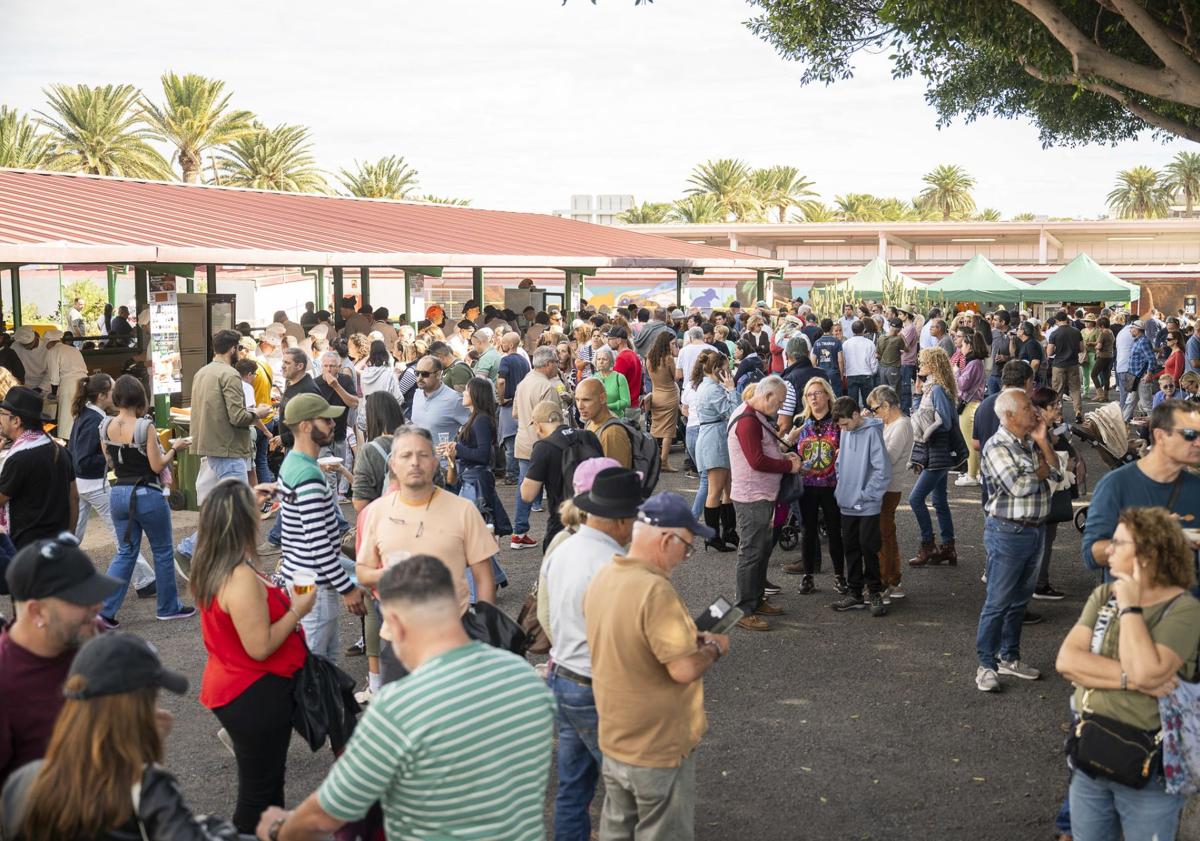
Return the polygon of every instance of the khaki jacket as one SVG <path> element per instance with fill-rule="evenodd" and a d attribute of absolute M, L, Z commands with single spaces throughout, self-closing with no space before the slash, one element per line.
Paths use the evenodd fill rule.
<path fill-rule="evenodd" d="M 198 455 L 229 458 L 249 458 L 252 454 L 250 428 L 257 419 L 255 413 L 246 408 L 242 382 L 235 369 L 224 360 L 214 360 L 200 369 L 192 380 L 191 432 L 193 440 L 190 450 Z"/>

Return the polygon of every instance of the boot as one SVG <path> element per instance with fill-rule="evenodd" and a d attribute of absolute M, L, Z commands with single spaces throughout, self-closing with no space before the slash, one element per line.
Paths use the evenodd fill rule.
<path fill-rule="evenodd" d="M 950 566 L 956 566 L 958 559 L 955 544 L 955 540 L 951 539 L 937 547 L 936 551 L 939 558 Z"/>
<path fill-rule="evenodd" d="M 917 567 L 928 565 L 936 565 L 941 563 L 942 558 L 937 553 L 936 544 L 932 541 L 928 542 L 922 542 L 917 555 L 908 562 L 910 566 Z"/>
<path fill-rule="evenodd" d="M 728 544 L 735 546 L 739 544 L 739 537 L 736 531 L 736 516 L 732 503 L 728 503 L 720 505 L 720 520 L 722 528 L 722 536 L 724 541 Z"/>
<path fill-rule="evenodd" d="M 704 507 L 704 523 L 715 530 L 714 537 L 705 541 L 705 545 L 706 549 L 711 548 L 718 552 L 727 552 L 732 551 L 733 547 L 729 546 L 722 537 L 721 526 L 721 509 L 718 507 Z"/>

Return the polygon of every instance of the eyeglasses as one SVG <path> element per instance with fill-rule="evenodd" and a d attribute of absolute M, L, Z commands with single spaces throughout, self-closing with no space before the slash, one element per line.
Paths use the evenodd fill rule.
<path fill-rule="evenodd" d="M 865 407 L 867 411 L 873 414 L 877 413 L 882 407 L 882 404 L 878 404 L 873 407 L 870 403 L 866 403 Z"/>
<path fill-rule="evenodd" d="M 669 533 L 669 537 L 677 540 L 686 547 L 683 556 L 684 560 L 689 559 L 693 554 L 695 550 L 695 538 L 690 542 L 685 540 L 675 533 Z"/>
<path fill-rule="evenodd" d="M 1176 434 L 1183 438 L 1187 442 L 1191 443 L 1196 441 L 1200 436 L 1200 430 L 1189 428 L 1182 429 L 1174 429 L 1169 431 L 1168 434 Z"/>
<path fill-rule="evenodd" d="M 433 371 L 426 371 L 416 370 L 414 375 L 418 378 L 421 378 L 433 376 L 439 372 Z"/>

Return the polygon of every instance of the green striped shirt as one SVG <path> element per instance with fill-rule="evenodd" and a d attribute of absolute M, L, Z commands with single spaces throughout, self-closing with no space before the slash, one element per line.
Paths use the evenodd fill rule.
<path fill-rule="evenodd" d="M 474 641 L 429 660 L 408 676 L 383 688 L 368 707 L 347 747 L 318 791 L 320 806 L 334 818 L 347 821 L 361 819 L 376 799 L 382 804 L 388 841 L 455 839 L 486 841 L 539 841 L 545 838 L 544 809 L 550 763 L 555 706 L 551 692 L 525 659 Z"/>

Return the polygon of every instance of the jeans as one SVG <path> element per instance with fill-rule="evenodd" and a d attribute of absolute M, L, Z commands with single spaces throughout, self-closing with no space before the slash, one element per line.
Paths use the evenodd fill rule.
<path fill-rule="evenodd" d="M 215 473 L 218 481 L 228 478 L 237 478 L 244 482 L 247 481 L 246 459 L 209 456 L 204 456 L 200 471 L 202 475 L 206 469 Z M 180 552 L 190 557 L 194 552 L 195 544 L 198 534 L 194 532 L 183 540 L 177 548 Z"/>
<path fill-rule="evenodd" d="M 110 501 L 110 487 L 106 484 L 95 491 L 79 492 L 78 518 L 74 534 L 81 543 L 86 532 L 86 528 L 92 509 L 96 512 L 103 524 L 107 525 L 116 545 L 120 546 L 120 540 L 112 523 Z M 133 570 L 131 582 L 135 590 L 139 590 L 155 581 L 154 571 L 142 555 L 138 546 L 137 559 Z"/>
<path fill-rule="evenodd" d="M 343 464 L 349 467 L 346 463 L 349 453 L 349 448 L 345 438 L 340 441 L 335 440 L 329 445 L 321 448 L 318 455 L 319 459 L 330 456 L 339 458 Z M 327 484 L 333 492 L 336 499 L 341 489 L 341 485 L 345 481 L 339 472 L 327 471 L 325 477 Z"/>
<path fill-rule="evenodd" d="M 835 574 L 840 576 L 844 574 L 844 557 L 841 526 L 841 514 L 835 496 L 835 489 L 831 487 L 805 486 L 804 492 L 799 501 L 799 507 L 803 525 L 802 555 L 805 575 L 812 575 L 818 570 L 820 559 L 820 547 L 819 514 L 823 513 L 829 544 L 829 551 Z"/>
<path fill-rule="evenodd" d="M 527 474 L 531 459 L 525 458 L 518 458 L 518 483 L 517 487 L 515 521 L 513 525 L 513 533 L 517 535 L 526 535 L 530 529 L 529 520 L 532 504 L 524 502 L 520 489 Z"/>
<path fill-rule="evenodd" d="M 707 496 L 708 480 L 707 471 L 697 471 L 699 475 L 699 486 L 692 505 L 692 514 L 698 521 L 701 516 Z M 699 432 L 700 426 L 690 426 L 686 428 L 685 439 L 686 450 L 694 465 L 695 463 L 695 447 Z"/>
<path fill-rule="evenodd" d="M 855 399 L 859 406 L 865 406 L 867 397 L 874 386 L 874 375 L 856 375 L 847 378 L 847 395 Z"/>
<path fill-rule="evenodd" d="M 461 485 L 460 496 L 474 503 L 486 521 L 494 526 L 496 536 L 501 537 L 512 534 L 512 525 L 503 504 L 496 491 L 494 473 L 490 466 L 478 465 L 463 465 L 460 476 Z"/>
<path fill-rule="evenodd" d="M 865 582 L 867 593 L 876 594 L 881 590 L 879 555 L 881 540 L 879 515 L 854 516 L 843 513 L 841 519 L 842 534 L 846 565 L 847 581 L 850 593 L 861 599 Z"/>
<path fill-rule="evenodd" d="M 931 496 L 940 527 L 940 535 L 943 543 L 954 539 L 954 528 L 947 496 L 948 469 L 932 470 L 926 469 L 921 471 L 909 495 L 908 501 L 919 526 L 922 544 L 934 543 L 933 525 L 925 499 Z"/>
<path fill-rule="evenodd" d="M 339 634 L 338 623 L 342 602 L 341 595 L 334 588 L 320 583 L 317 587 L 317 597 L 312 611 L 300 621 L 304 630 L 309 650 L 314 654 L 318 654 L 333 662 L 337 663 L 339 651 Z"/>
<path fill-rule="evenodd" d="M 276 478 L 270 469 L 268 460 L 269 438 L 261 433 L 255 436 L 255 450 L 253 458 L 256 476 L 259 483 L 267 483 L 274 482 Z"/>
<path fill-rule="evenodd" d="M 980 614 L 976 644 L 979 665 L 994 670 L 997 666 L 997 651 L 1004 661 L 1019 660 L 1022 625 L 1026 607 L 1034 591 L 1044 536 L 1044 526 L 1024 526 L 988 515 L 985 522 L 984 538 L 987 576 L 985 601 Z"/>
<path fill-rule="evenodd" d="M 1140 389 L 1140 383 L 1133 374 L 1126 372 L 1117 376 L 1121 385 L 1120 396 L 1123 417 L 1127 423 L 1131 420 L 1138 406 L 1138 393 Z"/>
<path fill-rule="evenodd" d="M 917 365 L 902 364 L 900 367 L 900 378 L 898 395 L 900 400 L 900 408 L 905 415 L 908 415 L 911 409 L 912 399 L 912 386 L 915 379 L 917 369 Z"/>
<path fill-rule="evenodd" d="M 748 616 L 752 615 L 763 597 L 769 560 L 773 546 L 773 524 L 775 504 L 773 499 L 751 502 L 733 502 L 739 541 L 737 548 L 736 587 L 736 605 Z"/>
<path fill-rule="evenodd" d="M 696 796 L 695 757 L 693 752 L 675 768 L 653 768 L 630 765 L 608 757 L 603 758 L 602 769 L 606 792 L 599 835 L 601 841 L 693 841 Z"/>
<path fill-rule="evenodd" d="M 898 392 L 900 381 L 900 366 L 888 366 L 880 365 L 877 374 L 878 381 L 879 385 L 885 385 L 890 387 Z"/>
<path fill-rule="evenodd" d="M 833 369 L 819 368 L 822 377 L 829 382 L 834 392 L 835 396 L 842 396 L 842 385 L 840 372 L 835 368 Z M 797 400 L 798 406 L 802 402 L 799 395 Z"/>
<path fill-rule="evenodd" d="M 1128 371 L 1116 371 L 1115 377 L 1118 393 L 1118 402 L 1123 411 L 1125 406 L 1127 382 L 1126 378 Z"/>
<path fill-rule="evenodd" d="M 998 368 L 994 367 L 988 378 L 986 386 L 985 397 L 999 393 L 1002 388 L 1001 375 L 1000 377 L 1002 365 Z"/>
<path fill-rule="evenodd" d="M 150 487 L 118 486 L 112 488 L 110 499 L 113 525 L 119 539 L 118 550 L 108 570 L 108 575 L 123 582 L 122 587 L 105 601 L 100 612 L 112 620 L 124 600 L 144 532 L 150 544 L 154 562 L 157 597 L 156 611 L 158 616 L 169 616 L 182 610 L 177 591 L 172 546 L 171 513 L 168 503 L 160 490 Z"/>
<path fill-rule="evenodd" d="M 491 560 L 491 564 L 494 582 L 496 588 L 506 585 L 508 580 L 505 572 L 498 562 L 498 556 L 492 556 Z M 476 586 L 473 575 L 469 567 L 466 571 L 466 576 L 469 592 L 469 603 L 473 604 L 477 602 L 477 593 Z"/>
<path fill-rule="evenodd" d="M 1162 776 L 1156 775 L 1141 789 L 1134 789 L 1112 781 L 1093 778 L 1077 770 L 1072 776 L 1069 795 L 1072 836 L 1079 841 L 1135 841 L 1168 841 L 1175 838 L 1186 797 L 1166 793 Z"/>
<path fill-rule="evenodd" d="M 603 759 L 598 744 L 598 717 L 592 688 L 560 676 L 552 669 L 547 680 L 557 702 L 557 764 L 558 786 L 554 806 L 554 841 L 588 841 L 591 834 L 590 806 L 594 797 Z"/>
<path fill-rule="evenodd" d="M 518 477 L 518 464 L 514 454 L 515 452 L 515 435 L 503 439 L 503 446 L 505 454 L 505 464 L 506 462 L 505 477 L 507 480 L 516 481 Z"/>
<path fill-rule="evenodd" d="M 253 834 L 262 813 L 267 806 L 284 806 L 286 762 L 291 740 L 294 678 L 286 678 L 271 674 L 264 674 L 231 702 L 212 711 L 232 739 L 237 767 L 237 797 L 232 820 L 239 832 Z"/>

